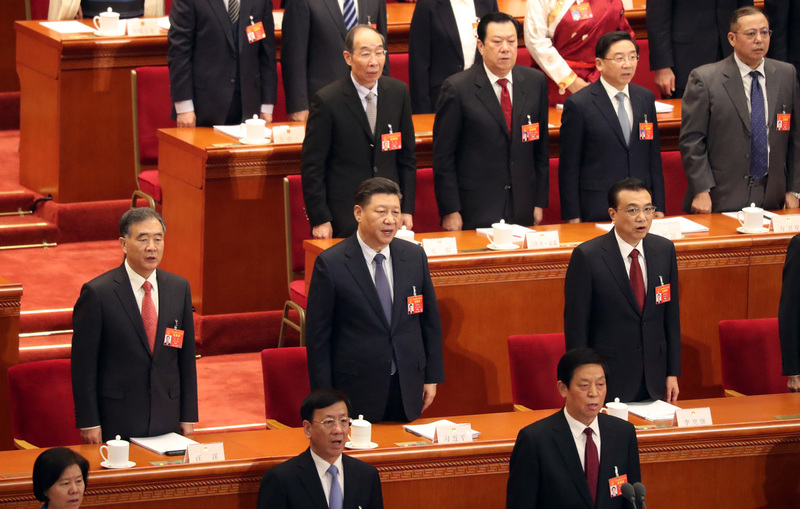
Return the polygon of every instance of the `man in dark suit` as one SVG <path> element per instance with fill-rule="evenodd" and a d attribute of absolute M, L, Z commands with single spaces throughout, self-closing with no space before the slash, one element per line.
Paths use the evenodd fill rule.
<path fill-rule="evenodd" d="M 72 380 L 77 427 L 81 428 L 81 436 L 85 443 L 100 443 L 119 435 L 124 438 L 154 436 L 176 431 L 189 436 L 198 417 L 193 311 L 188 280 L 157 268 L 163 254 L 165 226 L 160 214 L 149 208 L 133 208 L 120 218 L 120 243 L 126 258 L 122 265 L 84 284 L 73 311 Z"/>
<path fill-rule="evenodd" d="M 277 73 L 272 0 L 175 0 L 171 8 L 167 58 L 169 67 L 171 99 L 174 105 L 173 116 L 179 127 L 210 126 L 222 124 L 237 124 L 256 115 L 271 123 L 273 107 L 277 99 Z M 246 30 L 254 30 L 251 21 L 263 28 L 256 37 L 250 37 Z"/>
<path fill-rule="evenodd" d="M 394 237 L 400 223 L 400 190 L 394 182 L 382 177 L 364 181 L 356 192 L 354 214 L 359 225 L 356 234 L 321 253 L 316 259 L 309 289 L 306 322 L 308 369 L 311 389 L 330 387 L 341 390 L 350 396 L 355 414 L 363 414 L 370 422 L 414 420 L 432 403 L 436 394 L 436 384 L 444 381 L 441 322 L 437 302 L 424 251 L 417 245 Z"/>
<path fill-rule="evenodd" d="M 653 200 L 658 210 L 655 216 L 661 217 L 665 208 L 665 197 L 658 129 L 653 92 L 631 83 L 638 64 L 638 46 L 627 31 L 605 33 L 599 40 L 596 47 L 596 67 L 602 73 L 598 80 L 566 99 L 560 128 L 559 187 L 562 219 L 570 223 L 607 220 L 607 192 L 614 183 L 628 177 L 639 178 L 653 191 Z"/>
<path fill-rule="evenodd" d="M 641 480 L 638 447 L 634 425 L 616 417 L 600 414 L 606 395 L 606 368 L 602 357 L 587 347 L 567 351 L 557 366 L 558 390 L 565 399 L 565 408 L 552 415 L 525 427 L 519 433 L 511 456 L 507 493 L 507 509 L 557 509 L 566 508 L 607 509 L 628 507 L 620 493 L 619 486 L 626 482 L 633 484 Z"/>
<path fill-rule="evenodd" d="M 566 272 L 564 317 L 566 349 L 589 346 L 607 359 L 609 376 L 607 400 L 618 398 L 624 402 L 661 399 L 675 402 L 679 393 L 677 377 L 680 373 L 680 325 L 677 259 L 674 244 L 660 236 L 648 234 L 655 209 L 650 194 L 642 182 L 636 179 L 626 179 L 613 185 L 608 194 L 608 212 L 614 225 L 610 232 L 580 245 L 574 249 Z"/>
<path fill-rule="evenodd" d="M 483 65 L 476 65 L 445 80 L 442 86 L 433 131 L 433 165 L 435 192 L 443 229 L 449 231 L 486 227 L 499 220 L 524 225 L 538 225 L 548 201 L 548 114 L 547 87 L 544 74 L 536 70 L 516 65 L 517 47 L 520 30 L 519 23 L 508 14 L 495 12 L 485 15 L 478 25 L 478 47 L 483 59 Z"/>
<path fill-rule="evenodd" d="M 480 54 L 477 50 L 475 32 L 475 21 L 490 12 L 496 12 L 498 8 L 496 0 L 469 0 L 454 2 L 447 0 L 419 0 L 415 5 L 409 31 L 409 73 L 412 107 L 414 114 L 434 113 L 442 83 L 448 77 L 476 65 L 480 65 L 482 61 Z"/>
<path fill-rule="evenodd" d="M 259 491 L 257 509 L 383 509 L 383 504 L 380 477 L 374 466 L 343 454 L 350 423 L 350 401 L 344 393 L 330 389 L 321 389 L 312 392 L 303 402 L 300 409 L 305 434 L 311 445 L 301 454 L 267 470 L 262 479 Z"/>
<path fill-rule="evenodd" d="M 683 207 L 686 212 L 701 213 L 736 211 L 752 203 L 765 209 L 798 208 L 800 193 L 800 133 L 796 114 L 800 109 L 800 91 L 794 66 L 765 57 L 770 43 L 769 23 L 761 11 L 754 7 L 744 7 L 737 10 L 732 17 L 728 39 L 735 53 L 721 62 L 702 66 L 692 71 L 682 103 L 682 121 L 679 143 L 688 185 Z M 758 115 L 751 115 L 752 108 L 758 111 Z"/>
<path fill-rule="evenodd" d="M 800 35 L 796 29 L 800 24 L 800 0 L 764 0 L 764 12 L 770 21 L 773 34 L 768 55 L 772 58 L 792 64 L 800 72 Z"/>
<path fill-rule="evenodd" d="M 782 355 L 782 375 L 789 377 L 787 383 L 790 392 L 800 392 L 800 235 L 795 235 L 788 246 L 783 273 L 782 288 L 779 309 L 778 321 Z"/>
<path fill-rule="evenodd" d="M 655 83 L 664 98 L 682 98 L 690 72 L 695 68 L 705 64 L 716 62 L 730 55 L 732 50 L 727 41 L 730 17 L 736 8 L 753 4 L 753 0 L 660 0 L 649 2 L 646 6 L 646 17 L 650 56 L 650 67 L 655 73 Z"/>
<path fill-rule="evenodd" d="M 301 166 L 303 194 L 314 238 L 346 237 L 355 233 L 356 225 L 352 212 L 354 191 L 361 182 L 372 177 L 385 177 L 398 183 L 405 197 L 402 204 L 403 224 L 412 229 L 416 178 L 415 138 L 408 87 L 400 81 L 381 74 L 386 59 L 385 38 L 368 25 L 357 25 L 348 34 L 344 59 L 351 68 L 351 74 L 325 87 L 314 96 L 303 142 Z"/>
<path fill-rule="evenodd" d="M 309 102 L 320 89 L 348 74 L 348 68 L 340 57 L 345 48 L 345 39 L 349 29 L 358 24 L 370 24 L 386 39 L 387 30 L 386 0 L 332 0 L 291 0 L 287 1 L 282 23 L 281 61 L 287 111 L 291 121 L 304 121 L 309 117 Z M 383 73 L 388 76 L 389 66 L 387 61 Z"/>

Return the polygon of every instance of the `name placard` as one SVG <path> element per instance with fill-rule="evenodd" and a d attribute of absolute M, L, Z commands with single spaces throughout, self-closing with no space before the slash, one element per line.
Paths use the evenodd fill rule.
<path fill-rule="evenodd" d="M 302 143 L 305 135 L 305 126 L 299 126 L 277 125 L 272 127 L 272 132 L 273 142 L 281 144 L 286 143 Z"/>
<path fill-rule="evenodd" d="M 525 237 L 524 246 L 527 249 L 537 249 L 558 248 L 560 245 L 558 231 L 537 231 L 535 232 L 526 233 Z"/>
<path fill-rule="evenodd" d="M 129 36 L 159 35 L 162 29 L 158 25 L 158 18 L 136 18 L 127 20 L 127 32 Z"/>
<path fill-rule="evenodd" d="M 655 234 L 671 240 L 679 239 L 682 238 L 680 220 L 662 220 L 657 222 L 653 221 L 649 233 Z"/>
<path fill-rule="evenodd" d="M 447 237 L 443 238 L 426 238 L 422 240 L 422 245 L 427 256 L 454 255 L 458 253 L 455 237 Z"/>
<path fill-rule="evenodd" d="M 709 407 L 701 407 L 703 408 L 683 409 L 676 410 L 675 415 L 675 423 L 679 428 L 686 427 L 708 426 L 713 425 L 710 409 Z"/>
<path fill-rule="evenodd" d="M 800 232 L 800 215 L 796 214 L 792 215 L 777 215 L 772 218 L 772 228 L 774 232 L 785 233 Z"/>
<path fill-rule="evenodd" d="M 200 444 L 189 444 L 187 447 L 184 459 L 184 463 L 201 463 L 223 461 L 225 460 L 224 447 L 222 442 L 214 442 L 216 443 Z"/>
<path fill-rule="evenodd" d="M 471 429 L 471 425 L 468 423 L 461 423 L 463 424 L 443 425 L 437 426 L 433 442 L 439 444 L 451 444 L 472 442 L 473 440 Z"/>

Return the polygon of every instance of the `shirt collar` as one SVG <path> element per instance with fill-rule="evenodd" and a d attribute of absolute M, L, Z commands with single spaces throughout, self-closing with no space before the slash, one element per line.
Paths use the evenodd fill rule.
<path fill-rule="evenodd" d="M 734 51 L 734 59 L 736 63 L 742 78 L 749 75 L 749 73 L 755 70 L 759 72 L 765 78 L 765 71 L 764 69 L 765 65 L 765 61 L 764 57 L 756 68 L 757 69 L 751 69 L 749 66 L 739 59 Z"/>
<path fill-rule="evenodd" d="M 493 85 L 501 78 L 492 73 L 488 68 L 484 61 L 483 66 L 489 80 Z M 509 72 L 504 78 L 508 80 L 508 83 L 513 84 L 512 76 L 513 72 Z"/>
<path fill-rule="evenodd" d="M 362 250 L 364 257 L 371 263 L 375 256 L 378 252 L 373 249 L 365 243 L 360 235 L 360 232 L 357 230 L 356 234 L 358 242 Z M 379 252 L 385 256 L 385 261 L 390 261 L 390 246 L 386 247 Z"/>
<path fill-rule="evenodd" d="M 635 247 L 639 252 L 640 256 L 644 257 L 643 241 L 641 241 L 635 246 L 631 245 L 621 238 L 614 227 L 614 234 L 618 244 L 619 248 L 623 258 L 627 258 Z"/>
<path fill-rule="evenodd" d="M 570 415 L 565 405 L 563 411 L 571 432 L 576 440 L 582 435 L 587 427 L 591 428 L 596 436 L 600 436 L 599 430 L 599 426 L 597 417 L 587 426 L 579 421 L 575 419 Z"/>
<path fill-rule="evenodd" d="M 155 269 L 147 279 L 144 278 L 133 270 L 130 266 L 126 257 L 124 265 L 133 289 L 134 290 L 140 289 L 145 281 L 150 281 L 154 288 L 156 287 L 157 278 L 156 273 L 157 269 Z"/>
<path fill-rule="evenodd" d="M 309 450 L 320 478 L 324 477 L 326 475 L 327 471 L 331 464 L 327 461 L 322 458 L 309 448 Z M 340 476 L 343 471 L 342 462 L 342 456 L 341 453 L 333 464 L 337 467 Z"/>
<path fill-rule="evenodd" d="M 361 100 L 365 100 L 366 97 L 369 92 L 373 92 L 377 98 L 378 92 L 378 80 L 376 80 L 375 84 L 370 90 L 359 83 L 358 83 L 351 72 L 350 76 L 352 81 Z"/>
<path fill-rule="evenodd" d="M 624 93 L 626 97 L 630 98 L 629 88 L 629 84 L 626 84 L 624 88 L 620 91 L 611 85 L 601 76 L 600 81 L 607 94 L 608 94 L 610 99 L 615 100 L 615 96 L 620 92 Z"/>

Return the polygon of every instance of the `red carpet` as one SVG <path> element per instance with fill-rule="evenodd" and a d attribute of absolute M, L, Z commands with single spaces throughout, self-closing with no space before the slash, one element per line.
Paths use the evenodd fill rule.
<path fill-rule="evenodd" d="M 9 130 L 7 131 L 0 131 L 0 191 L 19 190 L 24 189 L 19 184 L 19 169 L 20 159 L 18 150 L 20 136 L 18 130 Z"/>

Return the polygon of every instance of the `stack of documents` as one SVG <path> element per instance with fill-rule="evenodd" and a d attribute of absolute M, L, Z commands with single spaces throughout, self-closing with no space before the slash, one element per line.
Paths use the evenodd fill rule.
<path fill-rule="evenodd" d="M 433 441 L 433 440 L 437 427 L 445 425 L 450 426 L 456 426 L 454 422 L 445 419 L 443 420 L 439 420 L 428 424 L 414 425 L 404 425 L 403 428 L 407 431 L 413 434 L 427 439 Z M 473 441 L 480 435 L 480 432 L 471 429 Z"/>
<path fill-rule="evenodd" d="M 675 411 L 681 408 L 660 400 L 655 401 L 628 403 L 629 412 L 640 417 L 652 422 L 659 421 L 672 421 L 674 416 Z"/>
<path fill-rule="evenodd" d="M 197 444 L 198 442 L 177 433 L 172 432 L 160 436 L 152 437 L 131 437 L 131 442 L 158 454 L 163 455 L 169 452 L 185 451 L 189 444 Z"/>

